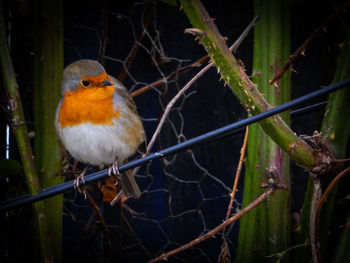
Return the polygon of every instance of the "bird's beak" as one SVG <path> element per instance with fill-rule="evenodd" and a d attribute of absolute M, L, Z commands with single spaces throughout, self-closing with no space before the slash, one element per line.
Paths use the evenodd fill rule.
<path fill-rule="evenodd" d="M 108 86 L 112 86 L 115 84 L 111 81 L 109 80 L 105 80 L 99 84 L 97 85 L 103 87 Z"/>

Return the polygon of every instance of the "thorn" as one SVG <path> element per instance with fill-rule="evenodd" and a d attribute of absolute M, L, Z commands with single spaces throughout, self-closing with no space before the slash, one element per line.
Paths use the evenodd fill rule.
<path fill-rule="evenodd" d="M 302 52 L 301 50 L 301 55 L 305 56 L 305 50 L 303 50 Z"/>
<path fill-rule="evenodd" d="M 298 73 L 294 68 L 290 67 L 290 70 L 295 73 Z"/>
<path fill-rule="evenodd" d="M 225 43 L 228 39 L 228 37 L 221 37 L 223 41 L 224 39 Z"/>
<path fill-rule="evenodd" d="M 204 31 L 200 29 L 196 28 L 188 28 L 186 29 L 185 29 L 184 33 L 192 34 L 198 36 L 202 36 L 207 35 L 207 32 Z"/>

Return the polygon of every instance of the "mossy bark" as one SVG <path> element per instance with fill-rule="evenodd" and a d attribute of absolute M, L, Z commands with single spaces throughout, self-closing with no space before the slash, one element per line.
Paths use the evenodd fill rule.
<path fill-rule="evenodd" d="M 41 187 L 38 173 L 36 168 L 27 128 L 22 106 L 20 95 L 15 73 L 7 43 L 7 40 L 5 30 L 4 11 L 2 7 L 2 1 L 0 1 L 0 65 L 3 84 L 6 90 L 9 101 L 8 104 L 11 114 L 11 122 L 9 125 L 13 128 L 22 162 L 23 168 L 25 174 L 28 190 L 32 196 L 41 192 Z M 53 262 L 52 246 L 48 220 L 44 202 L 40 201 L 33 204 L 33 214 L 34 214 L 36 230 L 38 237 L 39 246 L 36 252 L 40 257 L 41 262 Z"/>
<path fill-rule="evenodd" d="M 58 184 L 63 182 L 64 178 L 58 175 L 61 170 L 62 150 L 58 140 L 54 125 L 55 113 L 60 97 L 62 76 L 63 74 L 63 9 L 61 0 L 55 1 L 37 0 L 34 4 L 35 8 L 34 21 L 35 30 L 34 35 L 34 103 L 35 135 L 35 147 L 36 165 L 40 173 L 40 181 L 43 188 Z M 56 262 L 62 262 L 62 214 L 63 194 L 48 198 L 45 202 L 54 248 L 54 257 Z"/>
<path fill-rule="evenodd" d="M 255 15 L 259 15 L 260 19 L 254 30 L 254 46 L 253 67 L 254 83 L 258 84 L 259 90 L 264 96 L 270 105 L 278 105 L 290 101 L 290 72 L 285 73 L 281 79 L 274 86 L 269 84 L 269 80 L 280 70 L 290 54 L 289 1 L 277 1 L 273 0 L 267 1 L 255 0 L 254 5 Z M 289 207 L 290 189 L 276 192 L 257 209 L 241 219 L 237 252 L 236 257 L 236 262 L 265 262 L 267 256 L 280 252 L 288 248 L 290 239 L 290 211 Z M 268 185 L 268 180 L 273 180 L 278 183 L 289 187 L 290 182 L 289 173 L 289 158 L 264 132 L 258 125 L 254 124 L 250 126 L 247 155 L 244 189 L 243 207 L 250 203 L 262 190 L 259 184 L 264 183 Z M 281 114 L 283 119 L 289 125 L 289 112 Z M 286 256 L 284 262 L 288 261 Z"/>

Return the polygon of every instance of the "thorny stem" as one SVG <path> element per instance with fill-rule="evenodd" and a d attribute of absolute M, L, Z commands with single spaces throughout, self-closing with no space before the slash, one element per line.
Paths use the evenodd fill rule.
<path fill-rule="evenodd" d="M 155 262 L 162 260 L 167 260 L 168 257 L 179 253 L 211 237 L 212 237 L 218 232 L 222 230 L 234 222 L 264 201 L 268 196 L 274 192 L 275 192 L 275 189 L 271 188 L 270 188 L 253 201 L 243 209 L 236 213 L 231 217 L 227 220 L 207 233 L 178 248 L 163 254 L 156 258 L 150 261 L 150 263 Z"/>
<path fill-rule="evenodd" d="M 209 64 L 202 69 L 184 86 L 168 104 L 160 120 L 155 132 L 154 133 L 147 147 L 147 149 L 146 153 L 142 155 L 142 157 L 146 156 L 150 151 L 152 149 L 154 142 L 155 144 L 156 139 L 159 135 L 162 128 L 173 106 L 182 95 L 190 88 L 192 84 L 196 81 L 207 71 L 215 64 L 211 61 Z M 230 51 L 236 50 L 248 33 L 253 27 L 257 21 L 258 17 L 255 17 L 253 20 L 244 31 L 241 35 L 234 43 L 230 48 Z M 137 167 L 133 170 L 133 176 L 135 176 L 138 171 L 141 168 Z"/>
<path fill-rule="evenodd" d="M 305 50 L 309 47 L 312 43 L 322 32 L 326 32 L 326 28 L 329 23 L 334 19 L 340 16 L 338 14 L 342 12 L 344 7 L 350 3 L 348 0 L 342 7 L 338 9 L 325 20 L 320 27 L 318 27 L 304 43 L 291 55 L 290 55 L 288 60 L 279 72 L 275 74 L 275 75 L 269 82 L 270 84 L 274 84 L 277 80 L 281 78 L 284 73 L 292 66 L 295 61 L 300 55 L 304 55 Z"/>
<path fill-rule="evenodd" d="M 215 26 L 212 18 L 210 17 L 205 8 L 199 0 L 182 0 L 181 4 L 187 16 L 195 28 L 191 31 L 196 35 L 211 57 L 212 62 L 214 62 L 218 71 L 225 82 L 233 90 L 235 94 L 247 111 L 253 115 L 259 114 L 273 108 L 266 101 L 255 85 L 250 79 L 245 72 L 244 66 L 242 62 L 236 60 L 226 45 L 222 37 Z M 314 156 L 314 149 L 303 140 L 296 135 L 282 119 L 278 114 L 259 122 L 265 133 L 293 159 L 300 165 L 307 167 L 312 167 L 316 164 L 316 160 Z"/>
<path fill-rule="evenodd" d="M 169 75 L 164 79 L 160 79 L 135 91 L 130 94 L 133 97 L 137 96 L 145 92 L 150 90 L 155 87 L 162 85 L 171 80 L 196 68 L 200 67 L 209 57 L 209 55 L 205 55 L 190 65 L 180 68 L 181 69 L 176 72 L 174 72 Z M 230 49 L 234 54 L 237 50 L 237 49 L 243 41 L 254 26 L 259 18 L 260 17 L 256 16 L 243 32 L 231 47 Z"/>

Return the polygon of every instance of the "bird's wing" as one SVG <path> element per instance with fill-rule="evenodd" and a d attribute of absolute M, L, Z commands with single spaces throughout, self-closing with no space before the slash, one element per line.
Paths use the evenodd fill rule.
<path fill-rule="evenodd" d="M 115 90 L 120 97 L 125 101 L 127 105 L 134 113 L 138 114 L 137 111 L 136 106 L 133 100 L 128 91 L 122 83 L 112 76 L 109 76 L 115 84 Z"/>
<path fill-rule="evenodd" d="M 112 76 L 109 75 L 109 76 L 115 84 L 115 90 L 118 95 L 125 101 L 128 107 L 138 116 L 139 116 L 137 110 L 134 100 L 133 100 L 125 86 L 122 83 Z M 144 129 L 143 131 L 143 141 L 139 146 L 137 150 L 137 151 L 141 153 L 141 154 L 146 153 L 147 149 L 146 135 L 145 134 Z M 142 128 L 143 130 L 143 125 Z"/>

